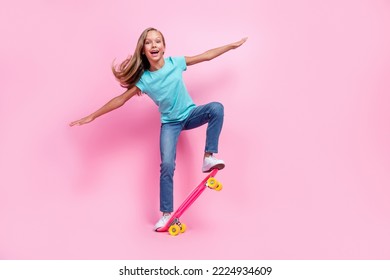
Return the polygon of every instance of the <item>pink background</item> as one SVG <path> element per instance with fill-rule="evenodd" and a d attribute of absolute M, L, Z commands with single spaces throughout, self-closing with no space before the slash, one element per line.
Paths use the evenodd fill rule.
<path fill-rule="evenodd" d="M 390 97 L 390 4 L 387 0 L 273 1 L 244 0 L 238 1 L 46 1 L 6 1 L 0 11 L 0 94 L 0 259 L 390 259 L 390 150 L 389 111 Z M 219 156 L 227 162 L 227 168 L 217 175 L 224 185 L 223 192 L 206 191 L 183 217 L 189 232 L 177 237 L 153 232 L 152 228 L 159 216 L 158 203 L 159 153 L 158 147 L 159 119 L 157 108 L 148 97 L 134 98 L 123 107 L 83 127 L 69 128 L 68 123 L 95 110 L 113 97 L 123 92 L 111 73 L 110 66 L 113 59 L 122 60 L 131 53 L 142 30 L 152 25 L 163 31 L 167 42 L 167 55 L 191 55 L 250 36 L 246 44 L 213 61 L 189 67 L 185 75 L 187 86 L 197 104 L 220 100 L 225 106 L 225 120 Z M 179 142 L 175 187 L 175 206 L 179 204 L 204 176 L 200 171 L 206 127 L 183 133 Z"/>

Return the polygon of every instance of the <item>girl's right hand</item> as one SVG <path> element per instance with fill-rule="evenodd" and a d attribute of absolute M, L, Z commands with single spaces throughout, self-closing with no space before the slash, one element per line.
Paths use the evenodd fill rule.
<path fill-rule="evenodd" d="M 71 127 L 76 125 L 80 126 L 81 125 L 86 124 L 94 120 L 95 119 L 91 116 L 86 116 L 88 117 L 85 117 L 79 120 L 75 121 L 74 121 L 69 124 Z"/>

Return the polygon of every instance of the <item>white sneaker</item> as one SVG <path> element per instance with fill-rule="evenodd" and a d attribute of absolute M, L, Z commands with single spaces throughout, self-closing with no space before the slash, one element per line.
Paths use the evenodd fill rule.
<path fill-rule="evenodd" d="M 163 214 L 163 215 L 155 225 L 154 228 L 154 230 L 158 230 L 157 229 L 162 227 L 165 226 L 169 219 L 170 219 L 171 215 L 172 214 Z"/>
<path fill-rule="evenodd" d="M 212 169 L 216 169 L 220 170 L 224 168 L 225 166 L 225 164 L 223 160 L 219 160 L 212 155 L 208 157 L 205 157 L 204 159 L 202 168 L 202 172 L 206 173 L 211 171 Z"/>

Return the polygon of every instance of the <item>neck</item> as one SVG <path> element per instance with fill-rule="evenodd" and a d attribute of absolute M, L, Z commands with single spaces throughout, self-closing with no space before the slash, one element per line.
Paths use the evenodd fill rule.
<path fill-rule="evenodd" d="M 156 71 L 160 69 L 164 66 L 165 62 L 164 58 L 162 57 L 161 59 L 155 62 L 150 62 L 150 66 L 149 71 Z"/>

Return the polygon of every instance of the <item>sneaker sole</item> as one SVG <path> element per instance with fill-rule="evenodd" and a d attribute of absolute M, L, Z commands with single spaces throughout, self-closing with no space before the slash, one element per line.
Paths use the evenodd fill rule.
<path fill-rule="evenodd" d="M 224 168 L 225 166 L 225 164 L 218 164 L 214 166 L 208 170 L 202 170 L 203 173 L 208 173 L 212 171 L 213 169 L 217 169 L 220 170 Z"/>

